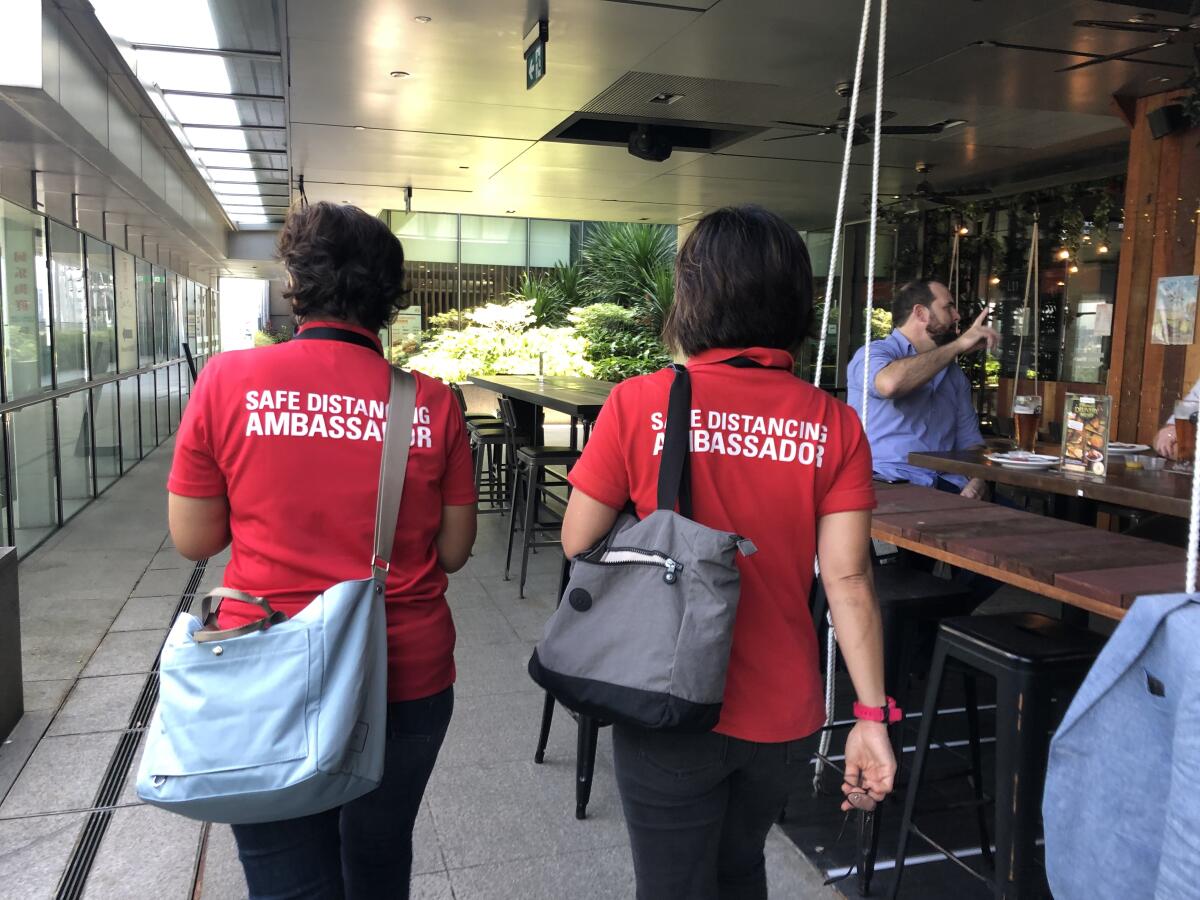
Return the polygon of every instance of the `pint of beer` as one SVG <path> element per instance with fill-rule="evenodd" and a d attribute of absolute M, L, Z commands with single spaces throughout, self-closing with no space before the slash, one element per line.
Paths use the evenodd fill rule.
<path fill-rule="evenodd" d="M 1176 434 L 1176 460 L 1183 465 L 1190 465 L 1195 455 L 1197 425 L 1196 420 L 1197 411 L 1195 405 L 1182 400 L 1174 409 L 1174 422 Z"/>
<path fill-rule="evenodd" d="M 1013 409 L 1016 442 L 1019 450 L 1030 452 L 1035 451 L 1042 406 L 1042 397 L 1035 395 L 1015 397 Z"/>

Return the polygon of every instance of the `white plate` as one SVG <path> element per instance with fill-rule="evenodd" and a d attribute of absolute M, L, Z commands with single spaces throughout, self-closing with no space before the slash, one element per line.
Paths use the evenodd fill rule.
<path fill-rule="evenodd" d="M 1041 454 L 1024 453 L 1019 451 L 1015 451 L 1011 453 L 997 453 L 987 455 L 987 459 L 1004 467 L 1019 469 L 1047 469 L 1057 466 L 1060 461 L 1058 457 Z"/>
<path fill-rule="evenodd" d="M 1110 453 L 1116 455 L 1123 455 L 1140 453 L 1150 449 L 1149 445 L 1141 444 L 1132 444 L 1117 442 L 1110 442 L 1108 448 Z"/>

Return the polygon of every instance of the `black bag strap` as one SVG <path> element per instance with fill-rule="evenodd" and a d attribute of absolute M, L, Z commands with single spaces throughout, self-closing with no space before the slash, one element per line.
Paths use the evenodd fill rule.
<path fill-rule="evenodd" d="M 660 465 L 657 494 L 659 509 L 674 510 L 678 500 L 680 514 L 688 518 L 692 518 L 692 505 L 690 485 L 690 443 L 691 393 L 690 376 L 685 365 L 673 364 L 674 377 L 670 391 L 664 442 Z M 723 360 L 722 363 L 737 368 L 769 368 L 752 359 L 738 356 Z"/>
<path fill-rule="evenodd" d="M 317 326 L 299 331 L 293 336 L 293 340 L 331 340 L 358 345 L 383 355 L 381 348 L 367 336 L 345 329 L 333 327 Z"/>
<path fill-rule="evenodd" d="M 668 411 L 663 450 L 661 457 L 657 492 L 659 509 L 673 510 L 678 499 L 681 515 L 691 518 L 690 480 L 687 476 L 690 434 L 691 400 L 690 377 L 685 365 L 675 364 L 671 367 L 674 372 L 668 403 Z"/>

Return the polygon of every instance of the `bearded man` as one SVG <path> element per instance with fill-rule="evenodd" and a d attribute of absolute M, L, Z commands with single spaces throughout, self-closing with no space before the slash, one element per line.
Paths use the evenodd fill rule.
<path fill-rule="evenodd" d="M 910 451 L 941 452 L 977 448 L 984 445 L 971 395 L 971 386 L 956 357 L 984 346 L 992 350 L 1000 340 L 997 332 L 984 324 L 989 312 L 986 308 L 962 334 L 958 334 L 959 314 L 947 287 L 938 281 L 916 280 L 903 286 L 892 301 L 893 331 L 888 337 L 871 343 L 867 434 L 872 450 L 874 473 L 883 480 L 911 482 L 959 492 L 964 496 L 982 500 L 987 490 L 985 481 L 936 472 L 907 464 Z M 861 347 L 848 365 L 848 402 L 861 414 L 865 352 Z"/>

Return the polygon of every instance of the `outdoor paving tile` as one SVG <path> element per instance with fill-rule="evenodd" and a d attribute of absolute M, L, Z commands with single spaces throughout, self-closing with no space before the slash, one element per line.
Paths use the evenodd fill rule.
<path fill-rule="evenodd" d="M 458 646 L 468 647 L 486 644 L 511 643 L 518 641 L 518 637 L 505 617 L 492 606 L 481 606 L 474 608 L 457 610 L 453 615 Z"/>
<path fill-rule="evenodd" d="M 248 897 L 248 889 L 240 862 L 237 855 L 237 848 L 231 827 L 224 824 L 212 824 L 209 830 L 203 865 L 200 875 L 201 892 L 197 900 L 243 900 Z"/>
<path fill-rule="evenodd" d="M 769 832 L 765 846 L 765 852 L 769 895 L 773 897 L 795 897 L 810 900 L 842 900 L 843 895 L 831 886 L 824 885 L 824 874 L 808 861 L 799 850 L 776 826 Z"/>
<path fill-rule="evenodd" d="M 5 821 L 0 820 L 0 896 L 23 900 L 47 900 L 55 895 L 55 889 L 87 818 L 85 812 Z"/>
<path fill-rule="evenodd" d="M 39 813 L 62 812 L 90 808 L 120 736 L 117 732 L 44 738 L 38 745 L 0 807 L 0 819 Z"/>
<path fill-rule="evenodd" d="M 195 565 L 193 561 L 186 559 L 172 546 L 158 550 L 149 565 L 150 570 L 182 569 L 190 572 Z"/>
<path fill-rule="evenodd" d="M 26 711 L 7 738 L 0 742 L 0 804 L 1 804 L 37 747 L 53 717 L 53 710 L 42 710 L 33 712 Z"/>
<path fill-rule="evenodd" d="M 145 675 L 135 674 L 87 678 L 81 678 L 76 684 L 66 702 L 53 721 L 47 734 L 51 736 L 74 734 L 85 734 L 103 731 L 123 731 L 128 724 L 129 717 L 145 682 Z"/>
<path fill-rule="evenodd" d="M 105 629 L 101 627 L 85 632 L 67 630 L 59 635 L 50 634 L 22 635 L 22 676 L 28 682 L 68 679 L 75 679 L 101 641 Z"/>
<path fill-rule="evenodd" d="M 123 900 L 159 900 L 163 898 L 186 898 L 191 896 L 193 884 L 193 868 L 203 824 L 148 805 L 115 810 L 98 852 L 83 895 L 86 900 L 108 900 L 119 897 Z"/>
<path fill-rule="evenodd" d="M 448 870 L 564 852 L 621 845 L 627 840 L 610 774 L 602 774 L 607 766 L 597 762 L 597 782 L 587 821 L 574 819 L 574 759 L 568 764 L 536 766 L 531 760 L 435 768 L 427 794 Z"/>
<path fill-rule="evenodd" d="M 449 876 L 444 873 L 416 875 L 411 879 L 410 890 L 410 900 L 455 900 Z"/>
<path fill-rule="evenodd" d="M 456 703 L 473 697 L 500 694 L 535 692 L 541 697 L 541 690 L 528 675 L 527 666 L 531 651 L 527 642 L 517 642 L 466 647 L 458 647 L 455 654 L 457 677 L 454 689 Z"/>
<path fill-rule="evenodd" d="M 122 806 L 137 805 L 142 803 L 136 792 L 137 775 L 140 768 L 146 745 L 144 731 L 135 748 L 134 758 L 126 777 L 117 804 Z"/>
<path fill-rule="evenodd" d="M 142 630 L 169 627 L 172 623 L 172 617 L 179 604 L 180 595 L 156 597 L 135 597 L 128 600 L 122 608 L 120 613 L 110 628 L 110 632 Z"/>
<path fill-rule="evenodd" d="M 57 549 L 36 552 L 21 562 L 19 569 L 20 593 L 23 604 L 27 598 L 78 599 L 111 598 L 127 599 L 153 554 L 149 549 L 146 553 L 124 550 L 67 550 Z"/>
<path fill-rule="evenodd" d="M 535 691 L 529 692 L 456 697 L 454 714 L 438 760 L 439 767 L 494 763 L 509 760 L 531 760 L 536 746 L 544 694 Z M 551 731 L 551 741 L 565 741 L 563 745 L 573 747 L 577 732 L 574 720 L 559 708 L 554 718 Z"/>
<path fill-rule="evenodd" d="M 44 711 L 56 711 L 74 683 L 71 679 L 37 681 L 25 680 L 23 684 L 23 702 L 25 713 Z"/>
<path fill-rule="evenodd" d="M 93 550 L 142 551 L 149 560 L 160 545 L 167 528 L 165 508 L 160 516 L 149 517 L 135 509 L 112 504 L 102 497 L 79 514 L 79 520 L 70 522 L 72 527 L 54 546 L 55 552 L 72 552 Z"/>
<path fill-rule="evenodd" d="M 415 823 L 413 837 L 413 853 L 412 874 L 418 875 L 445 871 L 446 867 L 432 816 L 427 801 L 423 800 Z"/>
<path fill-rule="evenodd" d="M 560 900 L 564 898 L 586 898 L 590 900 L 626 900 L 634 895 L 635 885 L 632 862 L 628 847 L 610 847 L 597 850 L 552 855 L 451 870 L 450 878 L 456 900 Z"/>
<path fill-rule="evenodd" d="M 83 671 L 83 677 L 139 673 L 149 673 L 167 632 L 166 627 L 150 630 L 107 633 Z"/>
<path fill-rule="evenodd" d="M 183 595 L 192 573 L 189 569 L 152 569 L 146 571 L 141 577 L 132 591 L 130 596 L 137 598 L 173 596 L 177 599 Z"/>

